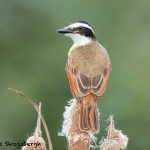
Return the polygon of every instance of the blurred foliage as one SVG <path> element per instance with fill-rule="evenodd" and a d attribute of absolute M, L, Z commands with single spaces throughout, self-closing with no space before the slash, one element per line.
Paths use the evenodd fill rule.
<path fill-rule="evenodd" d="M 116 128 L 120 129 L 130 138 L 129 142 L 128 149 L 133 150 L 150 150 L 150 128 L 149 130 L 150 122 L 150 68 L 150 1 L 146 0 L 112 0 L 86 1 L 76 0 L 72 1 L 68 0 L 61 1 L 57 0 L 46 1 L 38 0 L 0 0 L 0 116 L 1 120 L 0 127 L 0 142 L 10 141 L 11 142 L 20 142 L 26 139 L 34 131 L 37 115 L 33 108 L 26 102 L 7 91 L 7 87 L 12 87 L 23 92 L 37 102 L 42 101 L 42 111 L 48 125 L 52 139 L 54 150 L 67 149 L 66 139 L 63 137 L 58 137 L 57 133 L 61 130 L 62 116 L 64 108 L 67 103 L 66 101 L 72 98 L 65 70 L 65 65 L 67 58 L 67 53 L 72 44 L 70 39 L 56 33 L 56 30 L 78 20 L 85 20 L 89 22 L 95 31 L 97 37 L 101 44 L 107 48 L 112 62 L 112 68 L 111 78 L 106 92 L 99 104 L 99 108 L 101 113 L 101 132 L 99 135 L 99 141 L 106 133 L 107 119 L 110 114 L 114 114 L 114 118 L 116 122 Z M 3 150 L 17 149 L 15 147 L 5 147 L 4 145 Z"/>

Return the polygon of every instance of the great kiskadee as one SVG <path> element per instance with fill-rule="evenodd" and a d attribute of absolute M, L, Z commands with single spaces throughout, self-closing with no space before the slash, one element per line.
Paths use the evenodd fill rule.
<path fill-rule="evenodd" d="M 74 43 L 72 47 L 70 49 L 68 54 L 68 58 L 66 66 L 66 69 L 70 85 L 71 90 L 73 95 L 80 104 L 79 115 L 79 129 L 84 132 L 90 132 L 88 131 L 94 132 L 98 132 L 100 129 L 98 114 L 97 102 L 99 101 L 101 97 L 104 93 L 108 82 L 111 70 L 111 64 L 107 51 L 97 40 L 93 30 L 89 24 L 87 22 L 83 21 L 78 21 L 78 22 L 71 24 L 63 29 L 57 30 L 58 33 L 62 33 L 66 35 L 67 36 L 71 37 Z"/>

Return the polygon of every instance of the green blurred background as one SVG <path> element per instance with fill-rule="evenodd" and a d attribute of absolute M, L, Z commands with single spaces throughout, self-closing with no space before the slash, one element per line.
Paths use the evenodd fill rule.
<path fill-rule="evenodd" d="M 51 0 L 47 1 L 37 0 L 0 0 L 0 119 L 0 142 L 4 143 L 5 141 L 16 142 L 21 142 L 34 132 L 37 116 L 36 112 L 28 103 L 7 90 L 8 87 L 12 87 L 23 92 L 37 102 L 42 102 L 42 111 L 49 128 L 53 144 L 54 150 L 63 150 L 67 149 L 67 143 L 65 137 L 59 137 L 57 132 L 61 131 L 62 117 L 63 112 L 68 100 L 72 98 L 65 70 L 65 66 L 68 51 L 73 42 L 68 38 L 56 33 L 56 30 L 78 20 L 85 20 L 89 22 L 93 28 L 99 41 L 107 48 L 112 64 L 112 71 L 110 81 L 106 92 L 99 104 L 99 109 L 101 113 L 101 132 L 98 136 L 99 140 L 106 135 L 107 120 L 110 114 L 114 114 L 116 128 L 121 129 L 129 138 L 129 144 L 127 149 L 132 150 L 150 150 L 150 0 L 101 0 L 97 1 L 65 0 Z M 0 147 L 0 149 L 6 150 L 16 150 L 16 147 Z M 43 133 L 45 139 L 45 134 Z"/>

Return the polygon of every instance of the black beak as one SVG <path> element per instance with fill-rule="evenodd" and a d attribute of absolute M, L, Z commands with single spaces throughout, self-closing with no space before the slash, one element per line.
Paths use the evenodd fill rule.
<path fill-rule="evenodd" d="M 65 28 L 57 30 L 58 33 L 63 33 L 64 34 L 68 33 L 72 33 L 74 32 L 70 29 L 66 27 Z"/>

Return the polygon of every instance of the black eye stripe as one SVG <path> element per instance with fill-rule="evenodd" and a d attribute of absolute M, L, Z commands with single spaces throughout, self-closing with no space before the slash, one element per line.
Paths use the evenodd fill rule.
<path fill-rule="evenodd" d="M 95 36 L 92 30 L 88 28 L 84 27 L 83 27 L 81 31 L 80 29 L 80 34 L 86 36 L 86 37 L 90 37 L 94 39 L 95 39 Z"/>
<path fill-rule="evenodd" d="M 79 27 L 76 27 L 72 29 L 74 32 L 75 33 L 79 33 L 77 34 L 83 35 L 87 37 L 91 37 L 92 39 L 96 39 L 96 38 L 92 30 L 93 29 L 91 29 L 87 27 L 81 26 L 77 26 Z"/>

